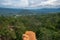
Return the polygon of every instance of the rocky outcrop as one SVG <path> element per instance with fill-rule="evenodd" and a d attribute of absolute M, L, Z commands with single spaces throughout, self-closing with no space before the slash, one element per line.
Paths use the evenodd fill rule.
<path fill-rule="evenodd" d="M 31 31 L 26 31 L 24 35 L 23 33 L 22 39 L 23 37 L 23 40 L 36 40 L 36 36 L 35 32 Z"/>

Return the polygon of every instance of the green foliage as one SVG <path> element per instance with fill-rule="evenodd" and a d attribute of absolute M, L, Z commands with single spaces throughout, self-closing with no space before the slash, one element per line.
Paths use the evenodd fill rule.
<path fill-rule="evenodd" d="M 35 32 L 36 34 L 37 40 L 59 40 L 60 38 L 60 13 L 56 13 L 58 14 L 51 14 L 41 15 L 37 15 L 23 16 L 5 16 L 7 17 L 3 16 L 0 16 L 0 35 L 3 39 L 8 40 L 22 40 L 22 33 L 23 35 L 26 31 L 30 30 Z M 4 39 L 4 37 L 5 37 L 5 38 Z"/>

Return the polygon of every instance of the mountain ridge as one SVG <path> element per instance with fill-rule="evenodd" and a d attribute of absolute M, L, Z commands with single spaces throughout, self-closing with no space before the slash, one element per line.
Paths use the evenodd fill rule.
<path fill-rule="evenodd" d="M 53 8 L 49 8 L 37 9 L 18 9 L 6 8 L 0 8 L 0 16 L 1 14 L 4 15 L 10 15 L 11 14 L 12 15 L 19 14 L 17 15 L 22 14 L 32 14 L 36 13 L 36 14 L 49 13 L 56 12 L 60 12 L 60 8 L 55 8 L 57 9 Z"/>

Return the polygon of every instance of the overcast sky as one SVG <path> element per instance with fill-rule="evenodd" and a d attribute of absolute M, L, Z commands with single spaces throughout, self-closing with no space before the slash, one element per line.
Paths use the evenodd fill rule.
<path fill-rule="evenodd" d="M 60 8 L 60 0 L 0 0 L 0 7 L 13 8 Z"/>

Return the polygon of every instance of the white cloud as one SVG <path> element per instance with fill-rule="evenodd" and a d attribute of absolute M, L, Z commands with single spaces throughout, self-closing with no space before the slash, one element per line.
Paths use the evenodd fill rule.
<path fill-rule="evenodd" d="M 3 6 L 10 7 L 8 6 L 15 8 L 42 8 L 46 7 L 51 8 L 60 7 L 60 0 L 0 0 L 0 5 L 5 5 Z"/>
<path fill-rule="evenodd" d="M 34 5 L 31 5 L 31 7 L 45 7 L 52 8 L 60 5 L 60 1 L 58 0 L 46 0 L 48 1 L 41 2 Z"/>
<path fill-rule="evenodd" d="M 4 2 L 0 3 L 1 4 L 5 6 L 17 7 L 27 7 L 28 5 L 28 0 L 4 0 Z"/>

